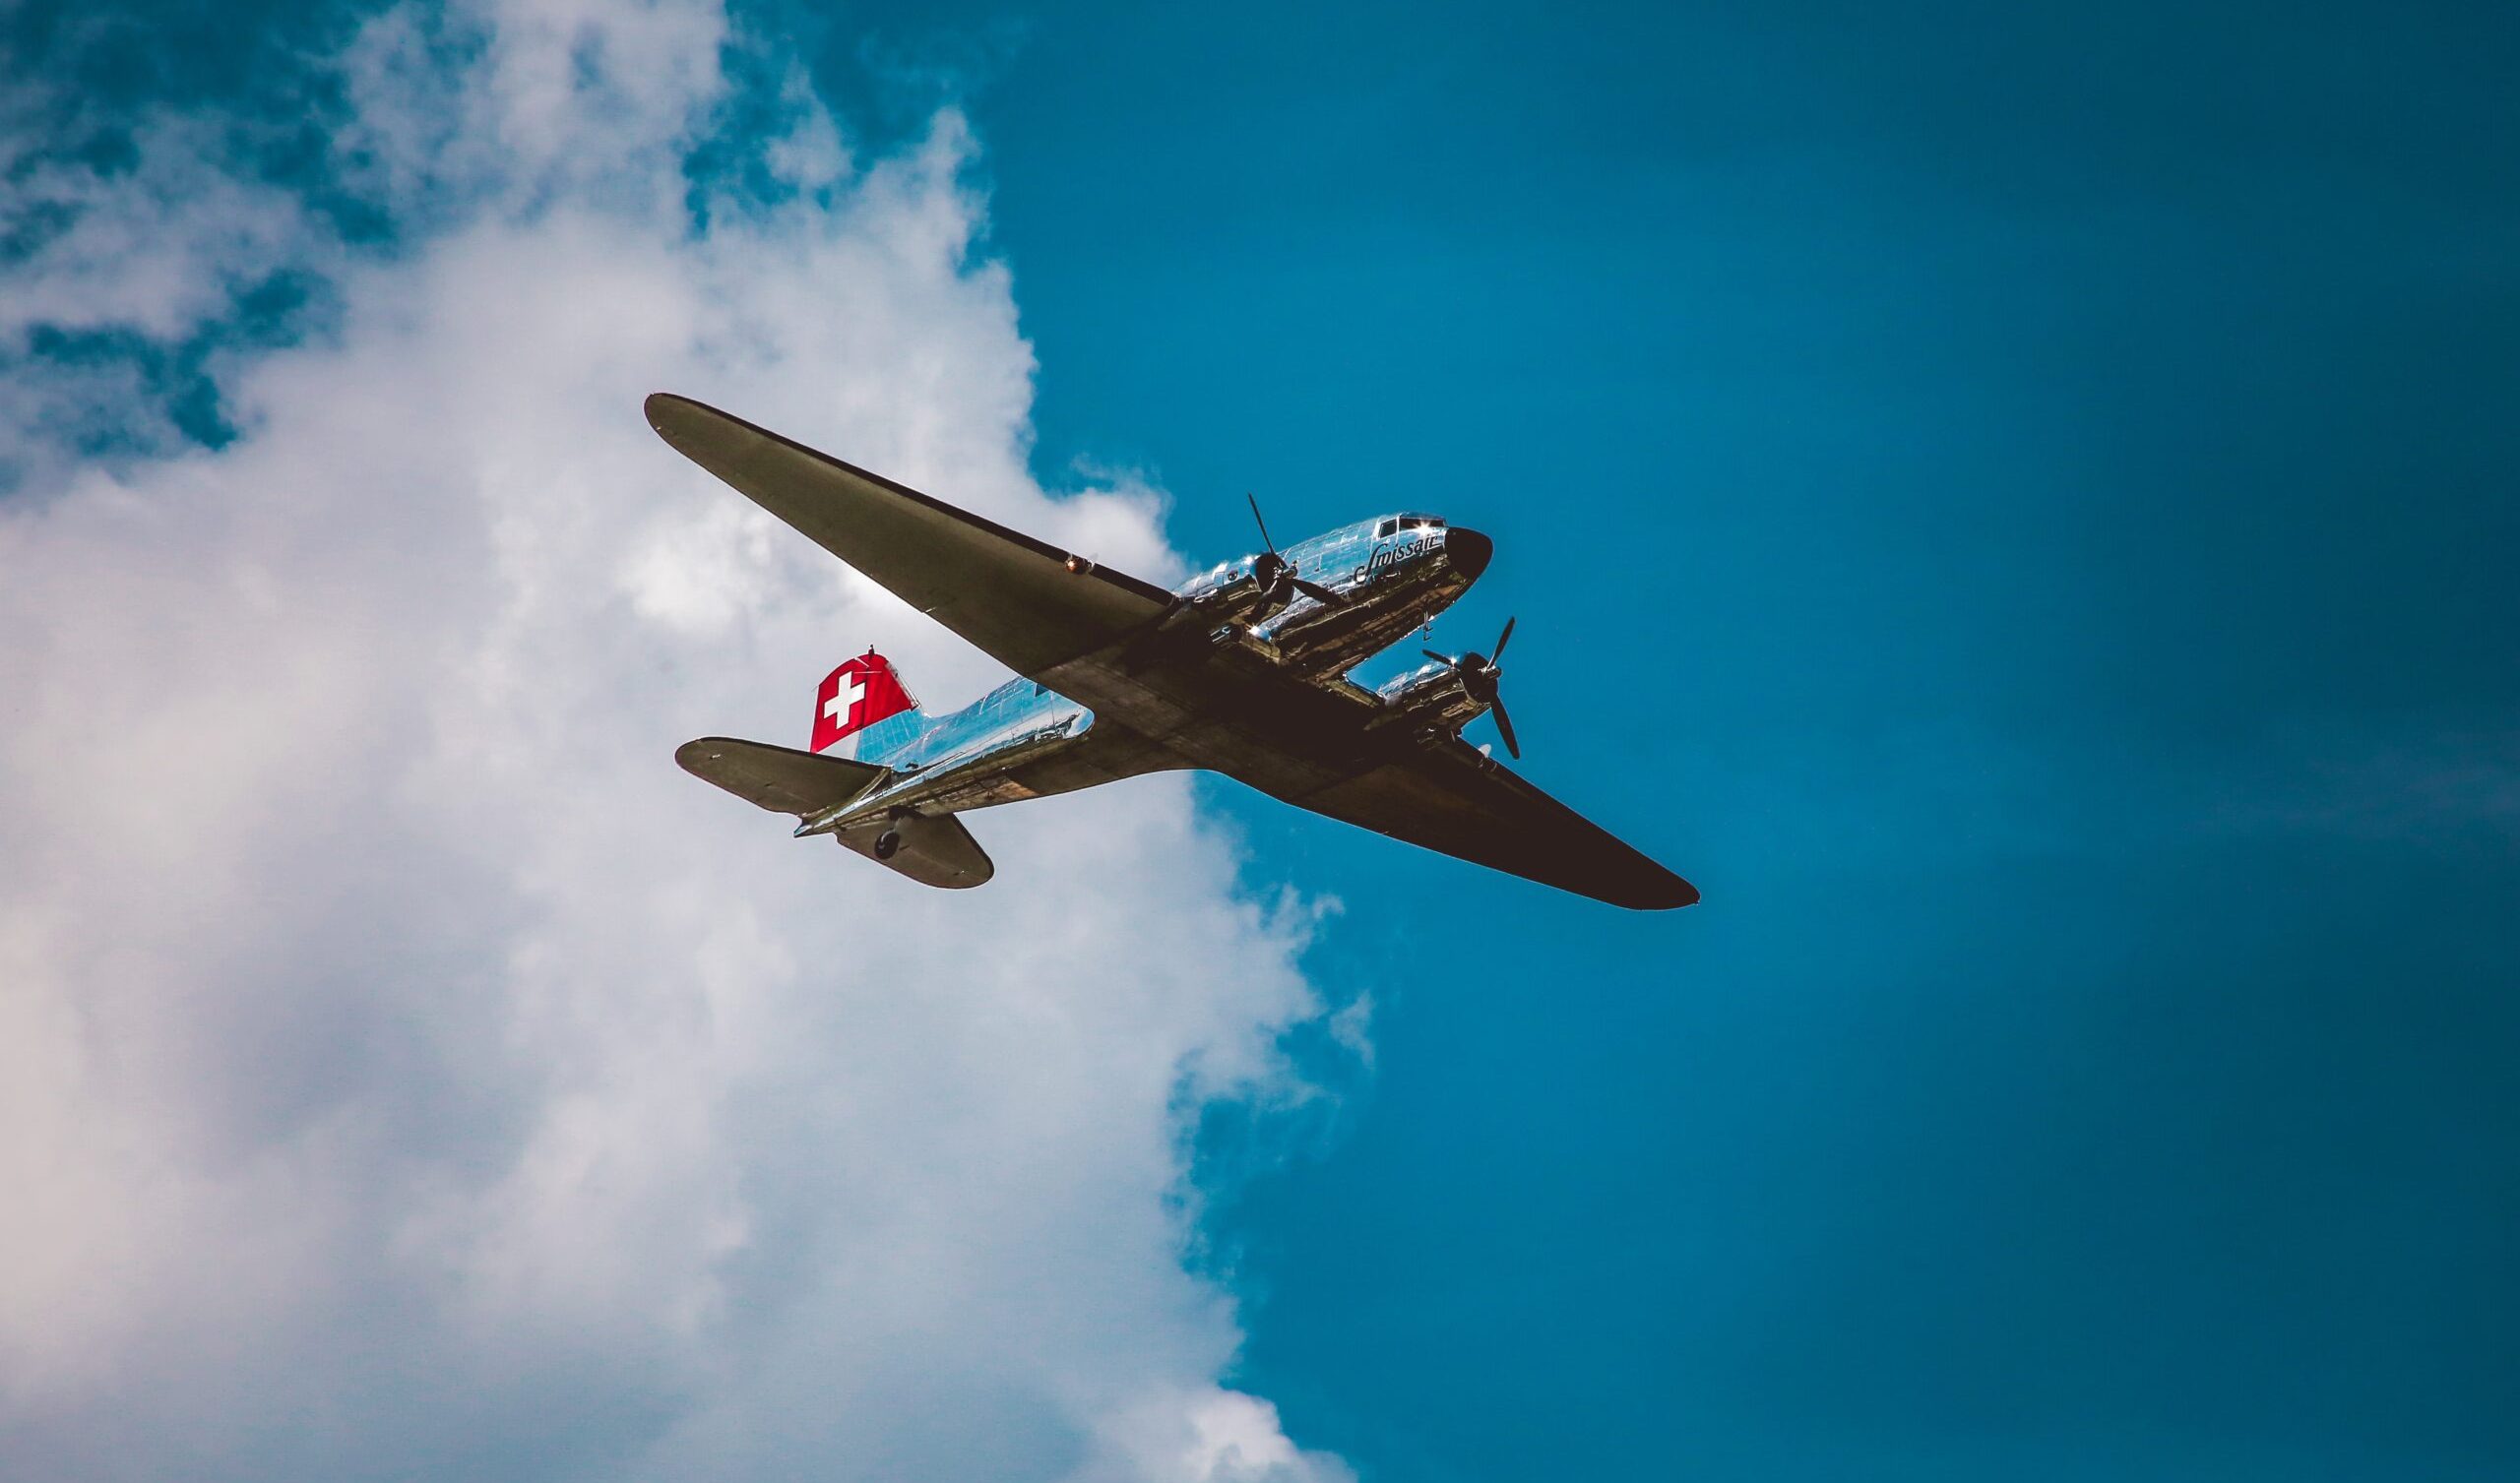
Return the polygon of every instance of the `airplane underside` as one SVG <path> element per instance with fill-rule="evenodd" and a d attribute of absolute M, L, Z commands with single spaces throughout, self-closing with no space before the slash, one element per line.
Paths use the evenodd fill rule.
<path fill-rule="evenodd" d="M 842 665 L 819 696 L 813 751 L 710 736 L 676 753 L 684 769 L 761 807 L 796 817 L 795 834 L 831 834 L 845 846 L 930 886 L 971 887 L 988 880 L 994 868 L 958 815 L 1162 771 L 1205 768 L 1299 807 L 1407 842 L 1636 910 L 1693 903 L 1695 888 L 1461 739 L 1463 726 L 1490 715 L 1509 754 L 1521 756 L 1497 687 L 1511 620 L 1486 654 L 1425 652 L 1431 663 L 1369 691 L 1346 677 L 1357 663 L 1403 640 L 1456 600 L 1488 565 L 1492 542 L 1432 516 L 1403 515 L 1356 523 L 1278 551 L 1261 522 L 1265 549 L 1168 591 L 999 525 L 684 398 L 651 397 L 648 418 L 668 443 L 780 519 L 1008 666 L 1019 676 L 953 715 L 926 717 L 875 651 Z"/>
<path fill-rule="evenodd" d="M 864 855 L 921 880 L 934 873 L 927 855 L 943 848 L 945 836 L 920 821 L 1064 793 L 1157 772 L 1206 769 L 1286 799 L 1345 780 L 1369 768 L 1381 746 L 1352 755 L 1326 754 L 1311 768 L 1290 769 L 1283 738 L 1302 735 L 1302 725 L 1272 724 L 1271 708 L 1244 707 L 1220 718 L 1233 688 L 1228 682 L 1176 700 L 1151 687 L 1125 707 L 1126 719 L 1080 709 L 1037 736 L 997 746 L 961 762 L 930 766 L 879 783 L 838 810 L 804 821 L 798 834 L 826 833 Z M 1353 693 L 1344 705 L 1371 696 L 1343 676 L 1345 668 L 1421 626 L 1468 589 L 1474 575 L 1430 566 L 1339 608 L 1298 615 L 1313 621 L 1256 634 L 1236 627 L 1173 635 L 1174 647 L 1239 650 L 1227 660 L 1314 670 L 1316 687 Z M 976 885 L 988 878 L 985 856 L 965 830 L 950 850 L 963 868 L 928 884 Z M 1056 670 L 1041 676 L 1045 689 L 1058 690 Z M 896 836 L 893 847 L 878 848 L 887 832 Z"/>

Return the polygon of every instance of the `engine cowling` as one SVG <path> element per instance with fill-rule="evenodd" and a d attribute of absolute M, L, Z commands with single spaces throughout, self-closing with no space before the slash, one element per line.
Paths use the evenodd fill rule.
<path fill-rule="evenodd" d="M 1183 593 L 1190 609 L 1203 621 L 1215 625 L 1232 624 L 1251 625 L 1264 622 L 1289 606 L 1293 594 L 1282 579 L 1274 583 L 1264 580 L 1279 575 L 1265 568 L 1266 556 L 1222 566 Z"/>
<path fill-rule="evenodd" d="M 1415 713 L 1406 708 L 1417 707 L 1455 731 L 1482 711 L 1492 714 L 1499 737 L 1511 758 L 1520 760 L 1519 744 L 1500 691 L 1503 672 L 1500 660 L 1512 637 L 1517 620 L 1509 617 L 1488 653 L 1466 651 L 1454 657 L 1428 649 L 1420 650 L 1432 663 L 1384 687 L 1397 714 L 1415 719 Z M 1455 702 L 1433 680 L 1438 669 L 1457 683 L 1461 701 Z"/>
<path fill-rule="evenodd" d="M 1488 709 L 1488 703 L 1473 695 L 1459 670 L 1443 664 L 1427 664 L 1385 683 L 1376 692 L 1383 704 L 1388 723 L 1457 733 Z"/>

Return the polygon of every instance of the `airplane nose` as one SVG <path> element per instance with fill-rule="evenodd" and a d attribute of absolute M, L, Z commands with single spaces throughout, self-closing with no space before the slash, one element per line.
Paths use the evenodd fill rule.
<path fill-rule="evenodd" d="M 1475 580 L 1487 568 L 1493 553 L 1493 541 L 1478 531 L 1456 526 L 1446 532 L 1445 551 L 1449 565 L 1466 579 Z"/>

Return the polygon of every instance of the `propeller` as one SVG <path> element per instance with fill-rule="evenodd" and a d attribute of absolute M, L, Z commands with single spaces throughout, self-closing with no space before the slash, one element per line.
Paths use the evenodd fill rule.
<path fill-rule="evenodd" d="M 1263 538 L 1265 552 L 1254 560 L 1252 574 L 1255 581 L 1263 589 L 1275 593 L 1282 590 L 1282 584 L 1326 605 L 1344 605 L 1348 599 L 1330 588 L 1301 578 L 1297 568 L 1279 553 L 1267 528 L 1254 496 L 1247 492 L 1246 497 Z"/>
<path fill-rule="evenodd" d="M 1516 620 L 1509 616 L 1489 655 L 1471 651 L 1456 657 L 1421 649 L 1425 656 L 1447 666 L 1460 677 L 1465 692 L 1487 707 L 1510 756 L 1519 762 L 1520 754 L 1517 739 L 1499 692 L 1502 671 L 1499 662 L 1513 632 Z"/>

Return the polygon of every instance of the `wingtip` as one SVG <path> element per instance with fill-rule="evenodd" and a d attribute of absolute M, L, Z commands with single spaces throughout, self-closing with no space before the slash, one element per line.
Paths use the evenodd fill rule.
<path fill-rule="evenodd" d="M 1701 899 L 1701 894 L 1692 883 L 1666 871 L 1667 880 L 1651 892 L 1625 903 L 1639 910 L 1674 910 L 1697 904 Z"/>
<path fill-rule="evenodd" d="M 698 776 L 702 766 L 724 755 L 728 739 L 720 737 L 705 737 L 688 741 L 676 749 L 674 757 L 678 766 Z"/>
<path fill-rule="evenodd" d="M 644 400 L 643 410 L 649 425 L 662 436 L 666 435 L 666 421 L 678 409 L 699 405 L 689 399 L 668 392 L 654 392 Z"/>
<path fill-rule="evenodd" d="M 650 427 L 667 443 L 688 456 L 694 440 L 707 440 L 713 432 L 729 424 L 759 432 L 764 431 L 721 409 L 692 398 L 668 392 L 657 392 L 649 395 L 643 402 L 643 410 Z"/>

